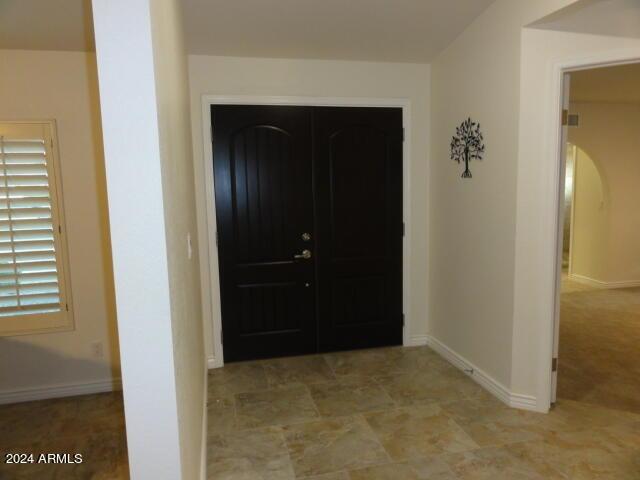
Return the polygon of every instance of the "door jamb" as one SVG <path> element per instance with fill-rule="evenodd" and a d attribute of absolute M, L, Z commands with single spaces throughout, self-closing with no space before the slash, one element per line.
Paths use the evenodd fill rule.
<path fill-rule="evenodd" d="M 208 271 L 211 299 L 210 305 L 203 307 L 209 310 L 212 327 L 213 358 L 208 359 L 208 368 L 218 368 L 224 365 L 223 358 L 222 329 L 220 295 L 220 284 L 218 264 L 217 231 L 213 165 L 211 105 L 253 105 L 294 106 L 378 107 L 401 108 L 405 135 L 403 145 L 403 221 L 405 225 L 405 233 L 403 239 L 403 261 L 402 300 L 404 316 L 403 337 L 403 347 L 412 345 L 410 336 L 412 321 L 410 309 L 410 298 L 411 236 L 410 210 L 411 146 L 411 103 L 409 99 L 403 98 L 318 97 L 296 96 L 258 96 L 236 95 L 212 95 L 206 94 L 201 96 L 202 114 L 203 154 L 202 158 L 204 175 L 202 180 L 204 184 L 206 211 L 207 243 L 206 248 Z"/>
<path fill-rule="evenodd" d="M 539 374 L 542 381 L 540 385 L 544 393 L 538 398 L 543 405 L 539 405 L 540 411 L 547 411 L 552 404 L 553 388 L 553 376 L 552 367 L 554 355 L 554 344 L 558 340 L 557 335 L 560 319 L 560 283 L 557 278 L 562 274 L 558 269 L 558 257 L 562 255 L 561 233 L 563 212 L 559 209 L 564 201 L 563 186 L 560 181 L 564 176 L 562 170 L 566 159 L 562 158 L 562 142 L 565 140 L 562 133 L 562 114 L 564 96 L 563 87 L 564 75 L 576 71 L 629 64 L 640 63 L 640 55 L 637 49 L 607 52 L 601 54 L 562 61 L 555 63 L 552 69 L 552 106 L 549 121 L 554 136 L 549 143 L 550 147 L 549 158 L 553 158 L 551 174 L 554 182 L 548 187 L 554 190 L 549 192 L 548 213 L 550 232 L 553 237 L 550 250 L 545 261 L 553 262 L 549 271 L 553 273 L 551 280 L 553 296 L 550 300 L 551 309 L 546 329 L 547 333 L 542 344 L 543 353 L 542 370 Z"/>
<path fill-rule="evenodd" d="M 577 146 L 572 144 L 573 178 L 573 185 L 571 195 L 571 208 L 570 212 L 569 243 L 568 268 L 567 269 L 569 277 L 572 273 L 573 269 L 574 234 L 575 205 L 575 195 L 576 191 L 575 188 L 577 176 Z"/>

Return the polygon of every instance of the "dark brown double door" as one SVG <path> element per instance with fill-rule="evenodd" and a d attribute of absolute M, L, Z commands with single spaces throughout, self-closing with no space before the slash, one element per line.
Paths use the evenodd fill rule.
<path fill-rule="evenodd" d="M 393 108 L 305 107 L 224 105 L 212 107 L 214 166 L 221 292 L 224 357 L 226 362 L 252 359 L 402 344 L 402 110 Z"/>

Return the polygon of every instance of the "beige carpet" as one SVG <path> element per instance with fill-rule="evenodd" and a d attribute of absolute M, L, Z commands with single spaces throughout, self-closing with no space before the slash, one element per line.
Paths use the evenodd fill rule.
<path fill-rule="evenodd" d="M 599 289 L 569 280 L 565 277 L 563 281 L 561 300 L 560 342 L 558 387 L 558 397 L 632 412 L 640 413 L 640 288 L 622 289 Z"/>

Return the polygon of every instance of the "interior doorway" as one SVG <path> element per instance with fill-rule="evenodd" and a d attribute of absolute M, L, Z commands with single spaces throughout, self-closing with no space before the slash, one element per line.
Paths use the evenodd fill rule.
<path fill-rule="evenodd" d="M 403 112 L 401 108 L 215 105 L 211 107 L 213 133 L 213 155 L 224 356 L 226 361 L 232 361 L 402 344 L 403 330 L 402 298 L 403 258 Z"/>
<path fill-rule="evenodd" d="M 636 347 L 640 341 L 640 215 L 635 207 L 640 199 L 637 188 L 640 177 L 640 97 L 635 86 L 640 79 L 640 64 L 632 63 L 567 72 L 564 77 L 561 202 L 559 210 L 559 249 L 557 265 L 557 309 L 552 400 L 569 400 L 640 413 L 640 350 Z"/>

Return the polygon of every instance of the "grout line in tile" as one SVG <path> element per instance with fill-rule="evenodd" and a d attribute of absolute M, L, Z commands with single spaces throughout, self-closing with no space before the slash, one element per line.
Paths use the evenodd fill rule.
<path fill-rule="evenodd" d="M 390 463 L 394 462 L 394 461 L 390 454 L 384 445 L 381 438 L 373 428 L 363 413 L 357 416 L 359 416 L 362 420 L 373 436 L 388 458 Z M 384 462 L 379 465 L 385 464 Z"/>

